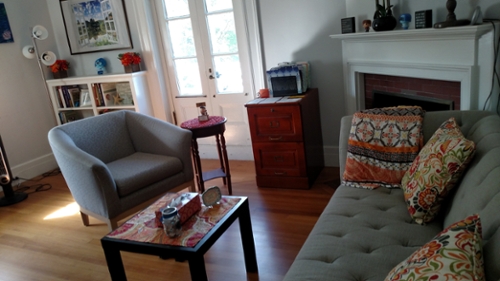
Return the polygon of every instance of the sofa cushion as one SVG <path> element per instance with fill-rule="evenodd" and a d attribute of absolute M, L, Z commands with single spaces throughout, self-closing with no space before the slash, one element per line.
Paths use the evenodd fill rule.
<path fill-rule="evenodd" d="M 399 189 L 380 188 L 371 190 L 347 187 L 341 185 L 337 190 L 315 225 L 285 277 L 285 281 L 324 280 L 363 280 L 378 281 L 383 280 L 394 267 L 431 239 L 442 230 L 442 224 L 436 221 L 424 226 L 415 223 L 408 214 L 407 207 L 403 199 L 403 191 Z"/>
<path fill-rule="evenodd" d="M 419 107 L 390 107 L 392 108 L 370 109 L 355 113 L 353 117 L 348 143 L 346 168 L 343 177 L 343 185 L 371 189 L 383 186 L 391 188 L 400 187 L 401 179 L 417 155 L 423 143 L 422 124 L 424 111 Z"/>
<path fill-rule="evenodd" d="M 107 166 L 111 173 L 115 181 L 117 190 L 120 197 L 124 197 L 142 188 L 150 185 L 181 172 L 183 171 L 183 166 L 181 162 L 178 158 L 167 156 L 137 152 L 131 155 L 107 164 Z"/>
<path fill-rule="evenodd" d="M 484 275 L 482 255 L 481 234 L 481 223 L 478 215 L 472 215 L 461 221 L 453 224 L 444 230 L 405 260 L 396 266 L 388 275 L 385 280 L 387 281 L 408 280 L 473 280 L 477 281 L 484 280 Z"/>
<path fill-rule="evenodd" d="M 402 182 L 402 188 L 404 191 L 404 197 L 408 205 L 408 209 L 410 214 L 415 221 L 420 224 L 424 224 L 433 220 L 440 209 L 442 201 L 460 178 L 463 172 L 474 155 L 475 147 L 474 143 L 463 136 L 454 118 L 451 118 L 444 122 L 422 149 L 410 168 L 403 177 Z"/>

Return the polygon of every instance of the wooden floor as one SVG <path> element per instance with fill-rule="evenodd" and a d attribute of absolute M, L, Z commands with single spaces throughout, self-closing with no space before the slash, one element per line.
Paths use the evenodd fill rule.
<path fill-rule="evenodd" d="M 53 186 L 50 190 L 30 194 L 25 201 L 11 206 L 0 208 L 0 281 L 61 280 L 87 281 L 92 280 L 111 280 L 99 240 L 109 232 L 105 224 L 91 218 L 91 226 L 87 227 L 83 226 L 79 213 L 64 217 L 48 219 L 46 217 L 64 208 L 74 202 L 61 175 L 50 176 L 37 178 L 38 182 L 24 182 L 25 186 L 44 182 Z M 238 223 L 233 224 L 205 255 L 206 268 L 209 279 L 218 281 L 259 280 L 281 280 L 287 271 L 339 182 L 338 168 L 325 168 L 313 187 L 308 190 L 270 189 L 258 188 L 255 184 L 255 170 L 252 161 L 230 161 L 234 195 L 248 196 L 250 205 L 259 272 L 247 274 L 245 270 Z M 128 280 L 148 281 L 163 280 L 191 280 L 187 262 L 177 262 L 173 260 L 163 260 L 157 257 L 130 253 L 122 253 L 123 260 Z M 202 160 L 204 170 L 216 167 L 217 162 L 210 160 Z M 206 186 L 222 185 L 221 178 L 207 182 Z"/>

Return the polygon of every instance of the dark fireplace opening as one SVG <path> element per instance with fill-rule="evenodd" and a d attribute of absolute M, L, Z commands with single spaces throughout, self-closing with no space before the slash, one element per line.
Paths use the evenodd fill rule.
<path fill-rule="evenodd" d="M 428 97 L 414 95 L 402 93 L 393 93 L 376 90 L 372 90 L 372 108 L 376 108 L 398 106 L 418 106 L 422 107 L 426 111 L 433 111 L 454 110 L 454 101 Z"/>

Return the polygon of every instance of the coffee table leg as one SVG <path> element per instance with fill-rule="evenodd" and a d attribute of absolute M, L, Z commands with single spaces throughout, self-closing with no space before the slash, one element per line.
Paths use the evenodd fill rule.
<path fill-rule="evenodd" d="M 258 270 L 254 240 L 251 222 L 248 200 L 240 207 L 239 225 L 240 227 L 240 232 L 242 240 L 243 250 L 244 252 L 245 264 L 247 272 L 257 272 Z"/>
<path fill-rule="evenodd" d="M 200 256 L 193 257 L 188 260 L 191 277 L 191 280 L 196 281 L 208 281 L 205 265 L 204 258 L 201 254 Z"/>
<path fill-rule="evenodd" d="M 108 270 L 113 281 L 125 281 L 127 280 L 121 256 L 120 251 L 112 246 L 107 244 L 105 241 L 101 241 L 108 267 Z"/>

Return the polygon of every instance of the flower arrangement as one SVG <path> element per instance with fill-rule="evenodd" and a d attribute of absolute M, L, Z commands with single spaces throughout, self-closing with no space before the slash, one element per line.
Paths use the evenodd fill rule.
<path fill-rule="evenodd" d="M 69 62 L 68 62 L 65 60 L 56 60 L 56 62 L 50 66 L 51 71 L 54 73 L 56 73 L 62 71 L 67 71 L 69 68 Z"/>
<path fill-rule="evenodd" d="M 121 54 L 120 55 L 119 53 L 118 58 L 121 62 L 123 66 L 135 65 L 140 63 L 141 61 L 141 59 L 139 53 L 133 52 L 129 52 Z"/>

